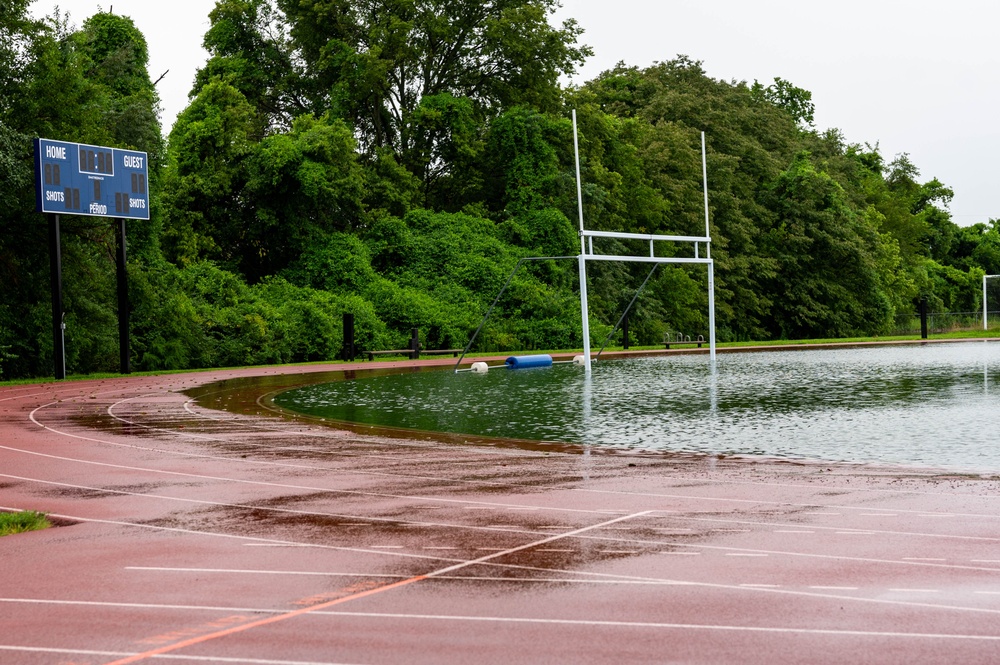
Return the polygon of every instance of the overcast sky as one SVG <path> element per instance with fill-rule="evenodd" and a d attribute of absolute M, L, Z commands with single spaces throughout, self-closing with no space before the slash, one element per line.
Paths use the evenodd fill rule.
<path fill-rule="evenodd" d="M 908 152 L 924 180 L 936 177 L 956 191 L 951 208 L 956 223 L 965 225 L 1000 217 L 1000 191 L 995 185 L 994 164 L 1000 157 L 1000 127 L 996 116 L 1000 105 L 1000 53 L 995 36 L 1000 5 L 982 0 L 927 1 L 923 0 L 844 0 L 834 3 L 782 0 L 565 0 L 556 20 L 575 17 L 585 31 L 582 41 L 595 49 L 595 55 L 573 80 L 580 84 L 620 61 L 642 67 L 683 54 L 701 62 L 709 75 L 716 79 L 770 82 L 778 76 L 812 92 L 817 129 L 840 128 L 848 142 L 878 144 L 887 160 L 901 152 Z M 195 71 L 207 58 L 200 46 L 214 0 L 36 0 L 31 7 L 36 16 L 49 14 L 57 3 L 78 25 L 101 7 L 131 17 L 149 41 L 151 79 L 170 71 L 157 87 L 162 98 L 165 133 L 186 104 Z"/>

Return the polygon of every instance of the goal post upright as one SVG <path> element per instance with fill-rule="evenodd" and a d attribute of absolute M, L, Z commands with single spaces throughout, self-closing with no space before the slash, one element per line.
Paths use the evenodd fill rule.
<path fill-rule="evenodd" d="M 701 142 L 705 229 L 704 236 L 686 236 L 597 231 L 586 230 L 584 221 L 580 159 L 576 109 L 572 113 L 572 120 L 578 205 L 579 231 L 581 246 L 578 262 L 579 271 L 584 364 L 587 374 L 591 371 L 592 360 L 589 333 L 589 311 L 587 291 L 587 261 L 613 261 L 688 264 L 704 264 L 707 268 L 709 347 L 710 361 L 714 369 L 716 357 L 715 305 L 714 290 L 714 262 L 711 256 L 711 242 L 705 133 L 701 131 Z M 594 252 L 593 241 L 595 237 L 645 240 L 649 241 L 649 255 L 601 255 Z M 693 243 L 693 258 L 656 256 L 655 241 Z M 700 257 L 699 246 L 703 242 L 706 249 L 704 258 Z"/>
<path fill-rule="evenodd" d="M 714 262 L 709 262 L 708 267 L 708 297 L 709 319 L 710 360 L 713 365 L 716 359 L 715 303 L 714 296 Z M 711 260 L 711 239 L 709 209 L 705 131 L 701 131 L 701 140 L 702 167 L 705 223 L 705 237 L 709 239 L 706 243 L 706 257 Z"/>
<path fill-rule="evenodd" d="M 584 222 L 579 147 L 578 139 L 576 109 L 573 109 L 572 114 L 577 192 L 578 198 L 578 211 L 581 251 L 578 260 L 580 288 L 582 328 L 585 372 L 589 373 L 591 369 L 591 351 L 589 333 L 589 312 L 587 292 L 586 247 L 587 239 L 584 234 Z"/>
<path fill-rule="evenodd" d="M 988 275 L 984 274 L 983 279 L 983 327 L 984 331 L 988 331 L 988 312 L 987 289 L 987 280 L 990 279 L 1000 278 L 1000 275 Z"/>

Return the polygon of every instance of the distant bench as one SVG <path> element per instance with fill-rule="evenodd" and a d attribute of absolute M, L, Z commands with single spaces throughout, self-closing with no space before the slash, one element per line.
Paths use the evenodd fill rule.
<path fill-rule="evenodd" d="M 698 335 L 696 339 L 691 339 L 690 335 L 685 335 L 681 333 L 664 333 L 664 341 L 665 349 L 669 350 L 672 344 L 675 345 L 680 345 L 697 344 L 697 348 L 701 348 L 705 341 L 704 337 L 702 335 Z"/>

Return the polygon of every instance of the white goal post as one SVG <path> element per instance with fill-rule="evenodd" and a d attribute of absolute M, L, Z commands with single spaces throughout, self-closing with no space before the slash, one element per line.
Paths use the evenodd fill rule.
<path fill-rule="evenodd" d="M 707 266 L 708 276 L 709 355 L 713 366 L 716 358 L 714 282 L 714 263 L 711 257 L 711 239 L 710 235 L 705 134 L 701 131 L 701 142 L 705 221 L 705 236 L 682 236 L 593 231 L 585 229 L 584 222 L 579 150 L 576 112 L 574 108 L 572 115 L 576 169 L 576 175 L 581 252 L 578 257 L 585 369 L 589 373 L 591 369 L 591 350 L 589 334 L 589 311 L 587 293 L 587 274 L 586 265 L 588 261 L 618 261 L 656 263 L 703 264 Z M 606 238 L 648 240 L 649 246 L 649 255 L 607 255 L 594 253 L 593 238 Z M 693 243 L 694 256 L 686 258 L 656 256 L 654 241 L 667 241 Z M 699 247 L 703 242 L 705 246 L 705 257 L 701 258 Z"/>
<path fill-rule="evenodd" d="M 988 312 L 987 289 L 987 280 L 990 279 L 1000 278 L 1000 275 L 983 275 L 983 327 L 984 331 L 988 330 Z"/>

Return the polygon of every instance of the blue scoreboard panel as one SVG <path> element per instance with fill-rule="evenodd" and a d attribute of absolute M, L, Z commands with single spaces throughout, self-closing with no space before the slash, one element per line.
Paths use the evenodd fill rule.
<path fill-rule="evenodd" d="M 119 149 L 37 138 L 35 146 L 36 212 L 95 216 L 126 219 L 149 220 L 148 160 L 145 152 Z"/>

